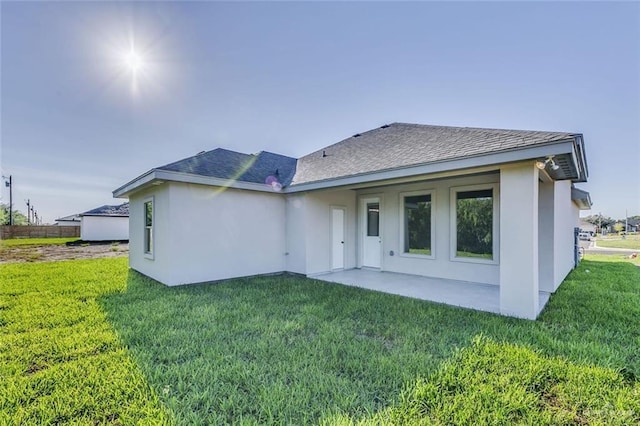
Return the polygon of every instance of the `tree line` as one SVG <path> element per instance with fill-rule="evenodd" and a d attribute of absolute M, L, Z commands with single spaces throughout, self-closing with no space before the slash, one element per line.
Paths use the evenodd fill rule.
<path fill-rule="evenodd" d="M 8 204 L 1 203 L 0 206 L 0 225 L 9 225 L 10 223 L 9 207 Z M 13 214 L 13 225 L 27 225 L 28 221 L 27 217 L 19 211 L 14 209 L 12 212 Z"/>

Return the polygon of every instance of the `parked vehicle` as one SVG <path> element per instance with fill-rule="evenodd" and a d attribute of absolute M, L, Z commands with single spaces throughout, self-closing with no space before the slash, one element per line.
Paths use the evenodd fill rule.
<path fill-rule="evenodd" d="M 582 240 L 590 241 L 591 239 L 591 234 L 587 232 L 580 232 L 578 235 L 579 239 Z"/>

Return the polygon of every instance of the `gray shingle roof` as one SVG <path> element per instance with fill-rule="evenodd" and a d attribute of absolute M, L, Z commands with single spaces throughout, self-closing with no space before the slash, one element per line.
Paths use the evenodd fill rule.
<path fill-rule="evenodd" d="M 257 154 L 245 154 L 220 148 L 206 152 L 156 168 L 159 170 L 174 171 L 224 179 L 235 179 L 239 181 L 264 184 L 269 176 L 275 176 L 284 187 L 290 183 L 296 170 L 296 159 L 264 151 Z"/>
<path fill-rule="evenodd" d="M 293 185 L 353 175 L 463 158 L 545 144 L 571 139 L 574 135 L 572 133 L 452 127 L 399 123 L 393 123 L 346 139 L 298 159 L 296 174 L 293 179 Z"/>
<path fill-rule="evenodd" d="M 80 214 L 80 216 L 112 216 L 129 217 L 129 203 L 125 203 L 120 205 L 115 206 L 111 205 L 105 205 L 88 211 Z"/>
<path fill-rule="evenodd" d="M 73 214 L 68 216 L 67 216 L 56 219 L 54 220 L 57 221 L 75 221 L 80 222 L 80 215 L 78 214 Z"/>

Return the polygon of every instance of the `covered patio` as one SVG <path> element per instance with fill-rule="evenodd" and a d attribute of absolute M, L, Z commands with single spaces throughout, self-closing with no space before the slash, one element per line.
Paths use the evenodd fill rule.
<path fill-rule="evenodd" d="M 429 277 L 389 272 L 383 272 L 367 269 L 350 269 L 311 276 L 315 279 L 388 293 L 476 310 L 500 314 L 500 291 L 498 286 L 486 284 Z M 539 314 L 549 300 L 550 293 L 539 291 Z"/>

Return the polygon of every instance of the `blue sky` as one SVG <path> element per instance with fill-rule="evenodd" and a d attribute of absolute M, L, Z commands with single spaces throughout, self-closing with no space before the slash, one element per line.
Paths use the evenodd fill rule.
<path fill-rule="evenodd" d="M 250 153 L 265 150 L 298 157 L 357 133 L 391 122 L 580 132 L 584 134 L 590 175 L 589 183 L 578 186 L 591 192 L 594 205 L 592 212 L 618 217 L 640 213 L 640 4 L 634 2 L 498 3 L 244 3 L 187 2 L 139 3 L 43 2 L 31 3 L 1 2 L 1 174 L 14 176 L 14 207 L 24 211 L 29 198 L 46 221 L 119 201 L 111 198 L 111 191 L 151 168 L 218 147 Z M 144 60 L 134 91 L 131 72 L 121 61 L 132 41 Z M 8 190 L 2 187 L 2 202 L 8 202 Z"/>

